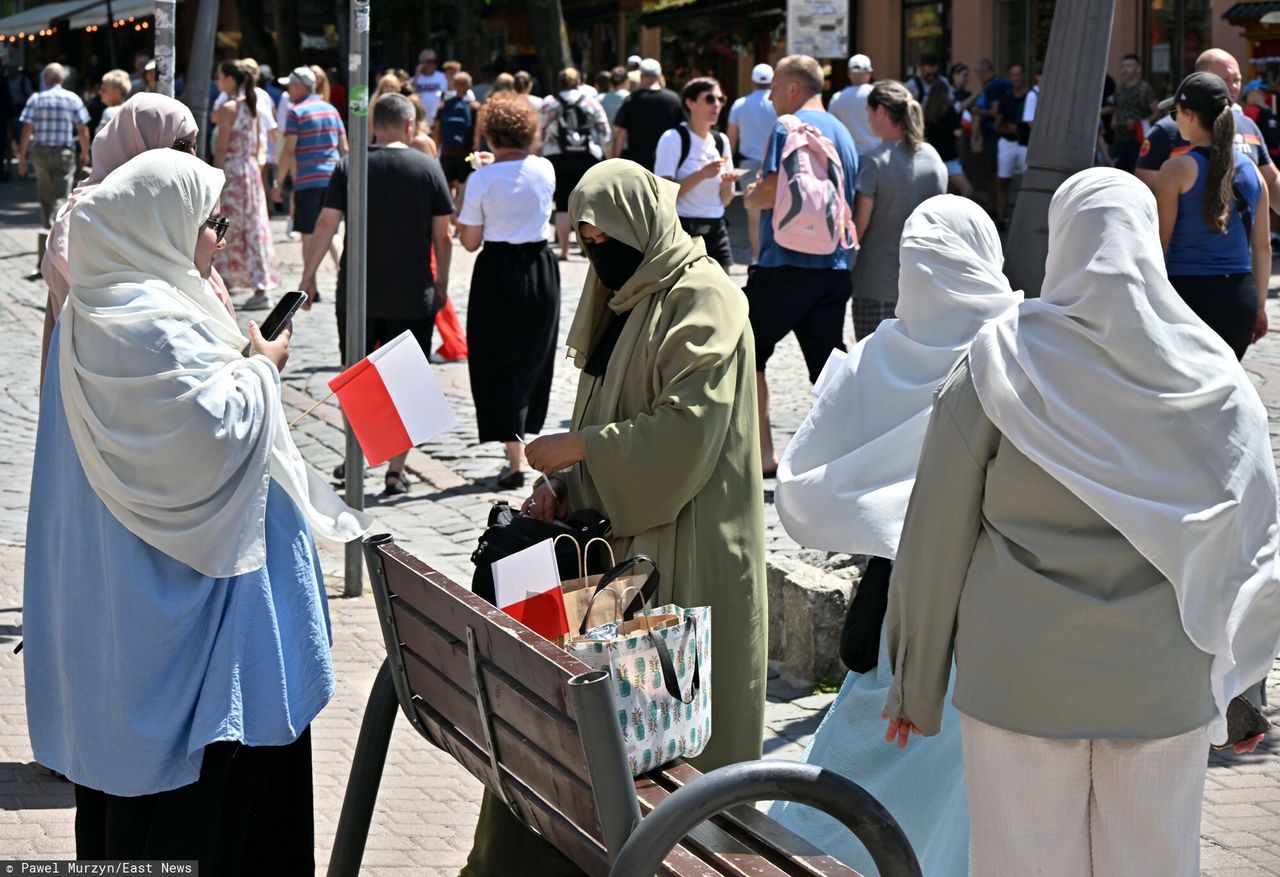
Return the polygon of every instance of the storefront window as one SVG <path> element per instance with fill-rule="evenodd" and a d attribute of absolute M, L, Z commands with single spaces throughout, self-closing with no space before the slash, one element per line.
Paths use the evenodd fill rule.
<path fill-rule="evenodd" d="M 949 65 L 949 24 L 950 2 L 914 2 L 907 0 L 903 5 L 903 65 L 907 73 L 916 73 L 920 56 L 931 54 L 937 56 L 945 70 Z"/>
<path fill-rule="evenodd" d="M 1054 0 L 998 0 L 996 7 L 997 54 L 996 61 L 1002 71 L 1014 63 L 1022 64 L 1030 77 L 1037 64 L 1042 64 L 1047 53 L 1049 36 L 1054 12 Z"/>
<path fill-rule="evenodd" d="M 1146 76 L 1159 95 L 1171 94 L 1183 77 L 1194 70 L 1195 61 L 1199 54 L 1211 45 L 1211 33 L 1212 21 L 1211 0 L 1148 0 L 1146 11 Z"/>

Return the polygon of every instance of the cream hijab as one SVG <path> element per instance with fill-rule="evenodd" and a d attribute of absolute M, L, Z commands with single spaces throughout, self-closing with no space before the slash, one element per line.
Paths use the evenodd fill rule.
<path fill-rule="evenodd" d="M 789 444 L 779 464 L 775 503 L 785 530 L 803 546 L 894 559 L 937 387 L 968 349 L 980 327 L 1022 301 L 1001 272 L 1003 257 L 997 230 L 988 216 L 970 200 L 943 194 L 924 201 L 908 218 L 902 236 L 897 319 L 883 322 L 874 333 L 854 347 Z"/>
<path fill-rule="evenodd" d="M 1210 684 L 1220 714 L 1210 727 L 1210 739 L 1221 744 L 1226 738 L 1225 709 L 1230 698 L 1266 675 L 1280 646 L 1280 566 L 1278 562 L 1277 485 L 1266 412 L 1252 384 L 1226 344 L 1197 318 L 1168 283 L 1158 233 L 1156 205 L 1148 188 L 1127 174 L 1106 168 L 1077 173 L 1055 194 L 1049 210 L 1049 249 L 1042 295 L 982 329 L 970 353 L 971 374 L 986 414 L 1010 442 L 1114 526 L 1173 584 L 1185 632 L 1197 647 L 1213 656 Z"/>
<path fill-rule="evenodd" d="M 148 544 L 205 575 L 220 578 L 256 571 L 265 564 L 264 506 L 272 478 L 283 487 L 318 535 L 349 542 L 367 530 L 369 518 L 346 507 L 323 481 L 305 465 L 291 440 L 279 399 L 279 375 L 266 357 L 239 355 L 246 340 L 197 272 L 192 260 L 199 231 L 222 191 L 223 175 L 192 156 L 164 148 L 137 155 L 79 201 L 70 218 L 77 245 L 71 255 L 72 288 L 61 321 L 59 376 L 70 433 L 90 484 L 120 523 Z"/>
<path fill-rule="evenodd" d="M 71 276 L 68 258 L 70 215 L 76 203 L 104 181 L 109 174 L 135 156 L 147 150 L 172 147 L 176 139 L 184 139 L 194 144 L 197 136 L 197 124 L 190 110 L 179 101 L 159 94 L 141 93 L 126 101 L 94 139 L 92 146 L 92 171 L 89 177 L 77 187 L 56 217 L 51 227 L 41 268 L 43 276 L 50 289 L 50 302 L 56 320 L 70 290 Z"/>

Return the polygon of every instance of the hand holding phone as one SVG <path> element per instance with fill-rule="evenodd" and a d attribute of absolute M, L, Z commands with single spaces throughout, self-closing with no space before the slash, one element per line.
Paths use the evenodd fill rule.
<path fill-rule="evenodd" d="M 307 299 L 307 293 L 300 291 L 290 291 L 283 294 L 277 304 L 261 325 L 259 330 L 264 340 L 269 341 L 274 341 L 298 309 Z M 242 349 L 242 355 L 249 357 L 252 352 L 252 342 Z"/>

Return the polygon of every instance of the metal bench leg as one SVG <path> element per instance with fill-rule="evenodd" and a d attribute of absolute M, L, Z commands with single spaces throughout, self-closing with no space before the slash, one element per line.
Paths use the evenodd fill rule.
<path fill-rule="evenodd" d="M 327 873 L 328 877 L 358 877 L 396 715 L 398 711 L 398 702 L 388 661 L 384 660 L 373 683 L 362 722 Z"/>

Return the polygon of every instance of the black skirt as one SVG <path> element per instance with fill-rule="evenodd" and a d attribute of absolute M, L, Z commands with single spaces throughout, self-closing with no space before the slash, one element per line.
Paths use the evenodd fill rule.
<path fill-rule="evenodd" d="M 506 442 L 543 429 L 548 407 L 559 325 L 560 280 L 558 263 L 545 241 L 520 244 L 486 242 L 474 265 L 466 321 L 469 350 L 468 365 L 480 442 Z"/>
<path fill-rule="evenodd" d="M 123 797 L 76 785 L 75 835 L 78 860 L 198 860 L 202 877 L 251 874 L 314 875 L 314 826 L 311 743 L 308 728 L 291 745 L 249 747 L 233 741 L 206 745 L 198 781 L 170 791 L 134 797 Z"/>

